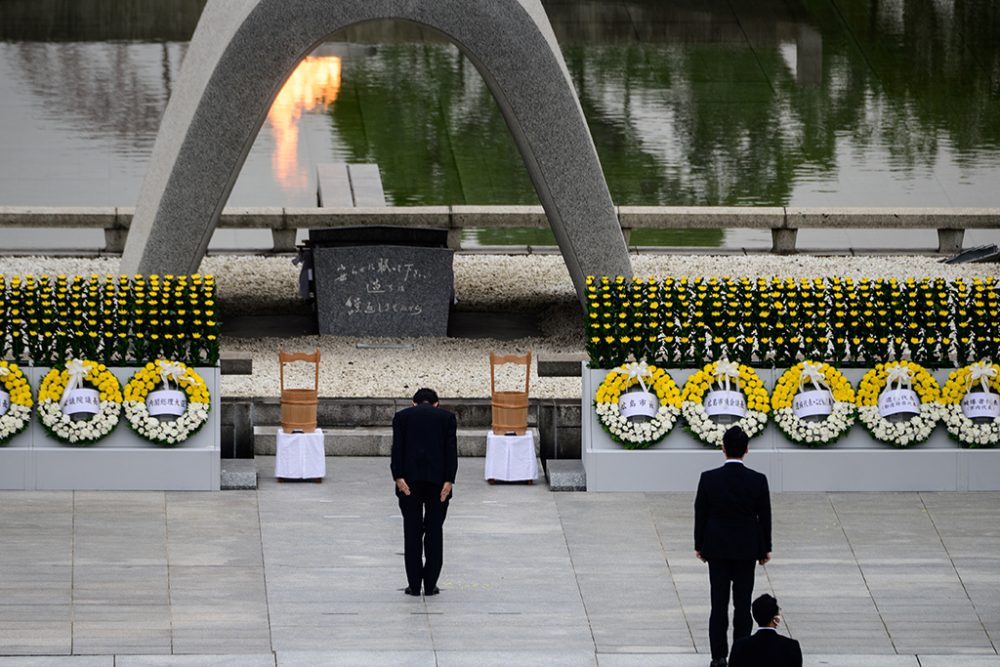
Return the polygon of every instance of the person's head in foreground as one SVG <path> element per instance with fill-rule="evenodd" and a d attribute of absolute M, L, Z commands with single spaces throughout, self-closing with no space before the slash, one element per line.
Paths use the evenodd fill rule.
<path fill-rule="evenodd" d="M 762 628 L 776 628 L 780 621 L 780 609 L 775 597 L 765 593 L 754 600 L 751 606 L 751 613 L 758 626 Z"/>
<path fill-rule="evenodd" d="M 748 446 L 749 438 L 740 426 L 733 426 L 726 431 L 723 436 L 723 448 L 727 458 L 736 459 L 742 459 L 748 451 Z"/>

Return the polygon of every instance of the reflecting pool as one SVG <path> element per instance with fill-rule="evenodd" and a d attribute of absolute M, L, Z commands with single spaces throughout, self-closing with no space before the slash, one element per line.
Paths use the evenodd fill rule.
<path fill-rule="evenodd" d="M 992 0 L 687 0 L 573 2 L 551 0 L 545 4 L 576 87 L 616 203 L 641 205 L 1000 206 L 1000 4 Z M 235 205 L 315 205 L 315 165 L 338 161 L 377 163 L 392 204 L 529 204 L 537 201 L 523 165 L 494 102 L 473 65 L 441 37 L 406 23 L 360 25 L 335 36 L 304 61 L 276 98 L 229 201 Z M 203 4 L 202 0 L 4 0 L 0 8 L 0 205 L 134 205 L 163 110 Z M 481 234 L 479 242 L 543 242 L 547 235 L 510 237 L 507 231 Z M 710 246 L 721 242 L 721 232 L 674 237 L 668 241 Z"/>

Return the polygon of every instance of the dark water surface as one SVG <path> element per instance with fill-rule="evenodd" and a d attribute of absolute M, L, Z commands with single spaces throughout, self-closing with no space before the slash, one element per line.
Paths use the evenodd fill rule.
<path fill-rule="evenodd" d="M 1000 206 L 1000 3 L 990 0 L 788 0 L 564 2 L 545 2 L 592 132 L 615 203 L 639 205 Z M 315 205 L 315 165 L 335 161 L 378 163 L 388 199 L 394 204 L 525 204 L 537 201 L 514 144 L 479 74 L 454 46 L 409 24 L 384 23 L 359 26 L 335 36 L 302 64 L 274 103 L 229 201 L 235 205 Z M 0 205 L 134 205 L 163 110 L 204 2 L 197 0 L 0 0 Z M 722 241 L 721 231 L 671 240 L 711 246 Z M 481 233 L 480 243 L 503 241 L 503 234 Z"/>

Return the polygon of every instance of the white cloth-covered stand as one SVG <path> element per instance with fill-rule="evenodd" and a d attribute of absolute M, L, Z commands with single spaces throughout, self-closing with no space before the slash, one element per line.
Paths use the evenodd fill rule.
<path fill-rule="evenodd" d="M 318 428 L 310 433 L 286 433 L 279 427 L 276 437 L 276 451 L 275 476 L 280 479 L 322 479 L 326 473 L 324 438 L 322 430 Z"/>
<path fill-rule="evenodd" d="M 512 481 L 535 481 L 538 476 L 538 467 L 533 433 L 529 431 L 525 435 L 513 436 L 496 435 L 492 431 L 487 434 L 487 444 L 485 466 L 485 479 L 489 480 Z"/>

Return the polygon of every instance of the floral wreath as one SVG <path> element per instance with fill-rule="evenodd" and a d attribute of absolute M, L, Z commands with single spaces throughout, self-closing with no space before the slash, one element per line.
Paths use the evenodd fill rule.
<path fill-rule="evenodd" d="M 85 445 L 95 442 L 111 432 L 117 425 L 121 414 L 122 402 L 121 388 L 117 379 L 104 365 L 93 361 L 73 359 L 66 363 L 65 367 L 54 366 L 43 379 L 38 394 L 38 411 L 40 419 L 47 432 L 53 437 L 68 444 Z M 91 388 L 99 391 L 99 411 L 87 420 L 73 421 L 63 408 L 71 390 L 80 388 Z"/>
<path fill-rule="evenodd" d="M 16 364 L 0 360 L 0 388 L 9 395 L 9 405 L 6 411 L 0 418 L 0 446 L 7 444 L 12 438 L 26 428 L 30 420 L 31 409 L 33 405 L 30 386 L 22 371 Z"/>
<path fill-rule="evenodd" d="M 774 421 L 787 438 L 793 442 L 810 446 L 821 446 L 833 443 L 847 432 L 855 421 L 855 395 L 851 384 L 841 372 L 826 363 L 803 361 L 789 368 L 780 376 L 772 393 L 771 402 Z M 808 421 L 796 415 L 793 409 L 793 399 L 805 389 L 807 383 L 811 383 L 815 389 L 828 390 L 833 398 L 832 411 L 821 421 Z"/>
<path fill-rule="evenodd" d="M 924 442 L 933 430 L 941 414 L 939 385 L 932 375 L 923 367 L 911 361 L 899 361 L 877 365 L 865 374 L 859 386 L 856 396 L 859 419 L 876 440 L 897 447 L 903 447 Z M 915 391 L 921 403 L 920 412 L 907 421 L 892 422 L 881 416 L 878 403 L 881 392 L 887 388 L 901 388 Z"/>
<path fill-rule="evenodd" d="M 1000 365 L 984 361 L 954 370 L 950 375 L 942 391 L 941 400 L 943 407 L 943 420 L 948 431 L 963 447 L 975 448 L 995 446 L 1000 440 L 1000 418 L 994 418 L 991 422 L 977 423 L 966 416 L 961 406 L 961 402 L 976 383 L 980 384 L 985 392 L 1000 394 Z"/>
<path fill-rule="evenodd" d="M 769 401 L 763 382 L 754 369 L 746 365 L 724 359 L 707 365 L 690 376 L 684 386 L 681 408 L 691 432 L 699 439 L 708 445 L 721 446 L 724 432 L 737 425 L 751 438 L 761 432 L 766 424 Z M 747 401 L 747 414 L 733 424 L 718 424 L 709 417 L 703 404 L 705 395 L 713 384 L 718 384 L 721 388 L 730 389 L 733 382 L 737 391 L 742 392 Z"/>
<path fill-rule="evenodd" d="M 627 449 L 645 449 L 660 441 L 673 427 L 679 414 L 679 389 L 670 375 L 665 370 L 643 362 L 626 364 L 608 372 L 595 394 L 595 411 L 599 421 L 612 440 L 621 444 Z M 619 400 L 624 393 L 637 384 L 645 391 L 654 393 L 659 401 L 657 411 L 648 422 L 633 421 L 620 413 Z"/>
<path fill-rule="evenodd" d="M 203 379 L 191 368 L 180 362 L 160 360 L 154 363 L 149 363 L 134 374 L 125 387 L 125 412 L 129 425 L 141 436 L 155 443 L 165 446 L 173 446 L 184 441 L 200 429 L 207 421 L 210 408 L 210 392 Z M 162 421 L 150 415 L 146 402 L 148 395 L 156 389 L 176 389 L 185 393 L 187 402 L 185 410 L 176 420 Z"/>

